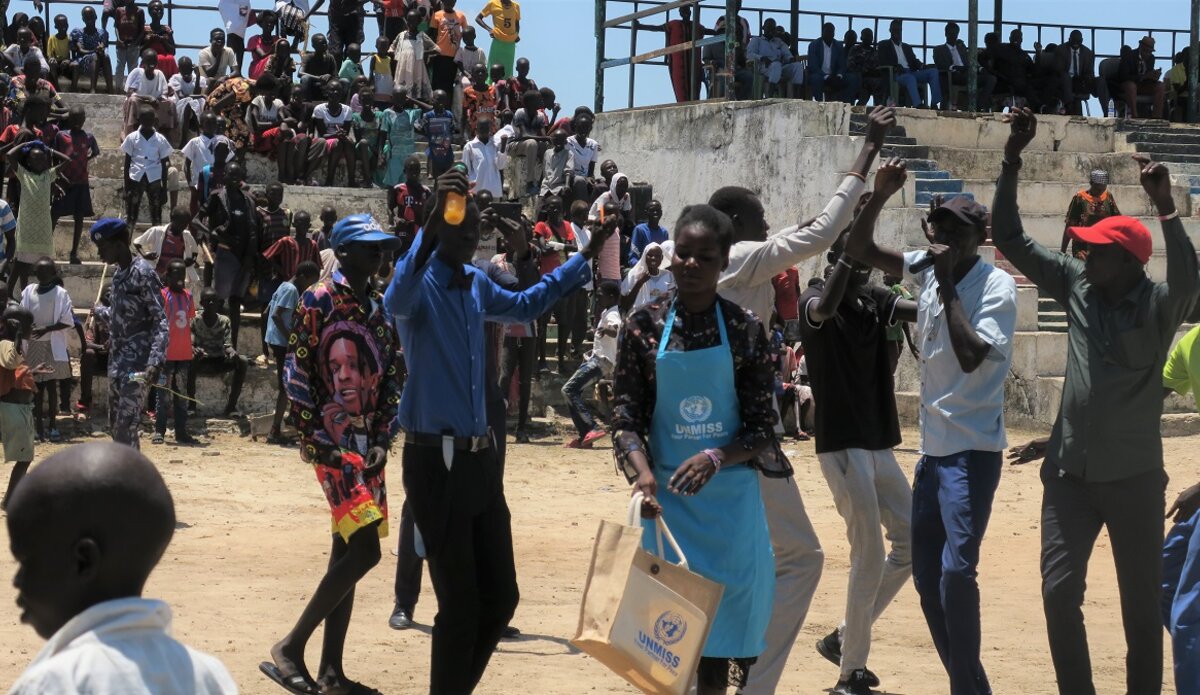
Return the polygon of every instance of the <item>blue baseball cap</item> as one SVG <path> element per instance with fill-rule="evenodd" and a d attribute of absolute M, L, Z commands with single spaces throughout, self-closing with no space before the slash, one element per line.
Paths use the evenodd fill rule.
<path fill-rule="evenodd" d="M 128 225 L 124 220 L 117 218 L 101 218 L 92 225 L 89 232 L 89 236 L 94 243 L 121 235 L 128 231 Z"/>
<path fill-rule="evenodd" d="M 371 214 L 356 214 L 342 218 L 333 226 L 330 236 L 330 246 L 336 250 L 348 243 L 374 243 L 382 245 L 387 250 L 392 250 L 400 247 L 401 241 L 398 237 L 384 230 Z"/>

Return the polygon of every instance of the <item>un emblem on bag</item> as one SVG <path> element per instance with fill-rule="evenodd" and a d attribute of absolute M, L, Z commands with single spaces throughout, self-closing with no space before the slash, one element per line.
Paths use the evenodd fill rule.
<path fill-rule="evenodd" d="M 694 396 L 684 399 L 680 404 L 680 415 L 687 423 L 696 423 L 705 421 L 712 415 L 712 403 L 709 398 L 702 396 Z"/>
<path fill-rule="evenodd" d="M 687 621 L 679 614 L 672 611 L 665 611 L 656 621 L 654 627 L 654 633 L 657 640 L 667 646 L 673 645 L 682 640 L 687 631 Z"/>

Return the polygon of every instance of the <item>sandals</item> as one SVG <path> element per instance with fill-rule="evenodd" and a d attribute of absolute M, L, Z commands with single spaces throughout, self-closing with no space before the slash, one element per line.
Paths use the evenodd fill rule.
<path fill-rule="evenodd" d="M 304 675 L 299 673 L 285 677 L 277 666 L 273 662 L 265 661 L 260 663 L 259 668 L 263 674 L 286 691 L 295 695 L 323 695 L 323 690 L 315 683 Z"/>

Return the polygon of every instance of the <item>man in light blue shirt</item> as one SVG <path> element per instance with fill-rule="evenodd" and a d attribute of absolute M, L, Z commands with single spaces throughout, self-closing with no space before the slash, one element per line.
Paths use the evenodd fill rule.
<path fill-rule="evenodd" d="M 980 259 L 977 248 L 986 239 L 987 209 L 966 197 L 956 197 L 930 213 L 929 250 L 901 253 L 875 246 L 870 226 L 852 230 L 845 254 L 910 281 L 917 287 L 921 385 L 921 459 L 915 472 L 912 523 L 913 576 L 933 641 L 949 675 L 951 695 L 988 695 L 992 692 L 980 659 L 980 596 L 976 578 L 980 549 L 1000 476 L 1005 439 L 1003 415 L 1004 381 L 1011 363 L 1016 320 L 1016 286 L 1011 276 Z M 895 159 L 881 166 L 877 177 L 904 176 L 903 165 Z"/>
<path fill-rule="evenodd" d="M 466 174 L 454 169 L 438 179 L 435 205 L 409 252 L 398 262 L 384 301 L 399 331 L 409 373 L 399 411 L 399 421 L 406 434 L 403 456 L 403 479 L 407 501 L 425 545 L 430 574 L 440 605 L 433 629 L 431 693 L 470 693 L 478 683 L 518 601 L 509 512 L 502 488 L 502 473 L 488 427 L 485 374 L 484 319 L 520 323 L 533 321 L 563 296 L 591 280 L 590 261 L 615 229 L 615 213 L 584 250 L 522 293 L 501 289 L 471 263 L 479 238 L 480 211 L 470 199 L 463 223 L 454 226 L 443 219 L 449 195 L 468 195 Z M 492 221 L 507 225 L 515 224 L 502 218 Z"/>

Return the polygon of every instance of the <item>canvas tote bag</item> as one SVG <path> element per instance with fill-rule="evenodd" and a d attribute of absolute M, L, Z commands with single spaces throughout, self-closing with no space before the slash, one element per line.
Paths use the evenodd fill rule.
<path fill-rule="evenodd" d="M 643 496 L 638 494 L 631 498 L 626 526 L 601 520 L 593 551 L 576 635 L 570 642 L 649 695 L 684 695 L 692 681 L 723 591 L 723 586 L 689 571 L 686 558 L 660 514 L 656 521 L 658 556 L 641 549 L 643 530 L 639 522 Z M 681 561 L 678 565 L 662 560 L 664 537 Z"/>

